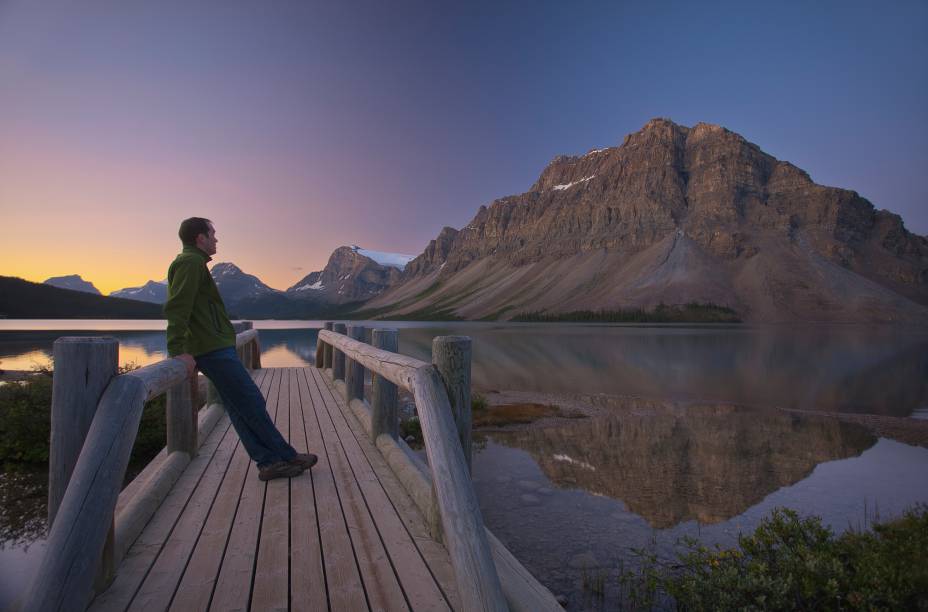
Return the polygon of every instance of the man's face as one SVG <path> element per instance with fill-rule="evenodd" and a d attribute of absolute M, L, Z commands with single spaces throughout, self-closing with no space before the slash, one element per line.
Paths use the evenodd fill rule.
<path fill-rule="evenodd" d="M 211 256 L 215 254 L 217 250 L 216 247 L 218 241 L 215 230 L 211 222 L 209 225 L 209 230 L 208 234 L 199 234 L 197 237 L 197 247 L 206 254 Z"/>

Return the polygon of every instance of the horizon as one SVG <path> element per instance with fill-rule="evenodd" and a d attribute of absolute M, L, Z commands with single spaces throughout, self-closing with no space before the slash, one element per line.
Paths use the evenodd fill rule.
<path fill-rule="evenodd" d="M 919 180 L 928 159 L 928 4 L 912 3 L 877 9 L 864 3 L 788 4 L 776 13 L 728 2 L 697 8 L 684 3 L 655 6 L 593 5 L 581 14 L 556 4 L 398 5 L 309 6 L 286 2 L 267 8 L 235 3 L 111 7 L 103 4 L 78 7 L 11 2 L 0 6 L 0 96 L 0 274 L 42 283 L 48 277 L 78 274 L 105 294 L 162 279 L 180 244 L 175 234 L 181 219 L 196 215 L 213 219 L 220 240 L 215 262 L 230 262 L 274 288 L 288 287 L 324 265 L 335 247 L 355 244 L 369 250 L 418 255 L 444 226 L 463 228 L 482 204 L 527 190 L 552 158 L 618 145 L 653 117 L 666 117 L 679 124 L 714 123 L 736 132 L 771 155 L 806 170 L 816 183 L 856 191 L 875 206 L 900 215 L 909 232 L 928 235 L 928 185 Z"/>

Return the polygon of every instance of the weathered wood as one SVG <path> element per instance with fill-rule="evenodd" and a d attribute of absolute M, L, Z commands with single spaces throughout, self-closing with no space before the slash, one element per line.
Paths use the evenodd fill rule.
<path fill-rule="evenodd" d="M 148 483 L 162 468 L 162 464 L 167 460 L 168 454 L 165 446 L 120 493 L 115 512 L 117 524 L 120 519 L 120 514 L 125 511 L 136 495 L 143 495 Z M 220 404 L 209 404 L 198 412 L 198 430 L 197 438 L 201 447 L 219 421 L 225 413 L 224 407 Z"/>
<path fill-rule="evenodd" d="M 409 391 L 413 390 L 413 380 L 420 368 L 432 368 L 430 364 L 420 360 L 375 348 L 367 344 L 361 343 L 341 335 L 326 331 L 320 331 L 320 338 L 343 351 L 350 351 L 353 359 L 358 360 L 365 367 L 379 374 L 388 380 Z"/>
<path fill-rule="evenodd" d="M 178 451 L 187 453 L 191 458 L 195 456 L 198 448 L 197 435 L 197 414 L 199 403 L 196 396 L 198 389 L 195 378 L 191 377 L 172 387 L 166 393 L 166 403 L 167 449 L 169 454 Z"/>
<path fill-rule="evenodd" d="M 433 338 L 432 346 L 432 362 L 436 367 L 441 378 L 449 400 L 454 417 L 461 445 L 469 472 L 472 468 L 472 417 L 471 394 L 471 361 L 472 347 L 471 338 L 464 336 L 441 336 Z"/>
<path fill-rule="evenodd" d="M 346 403 L 354 399 L 364 399 L 364 385 L 365 369 L 363 365 L 350 357 L 346 357 L 345 396 Z M 365 335 L 365 327 L 352 325 L 347 327 L 347 334 L 350 338 L 363 343 Z"/>
<path fill-rule="evenodd" d="M 326 580 L 331 610 L 368 610 L 361 577 L 352 550 L 351 540 L 339 498 L 334 474 L 329 457 L 330 445 L 322 436 L 316 413 L 323 406 L 319 389 L 311 372 L 304 368 L 300 384 L 301 396 L 307 409 L 312 410 L 312 414 L 307 417 L 306 433 L 308 447 L 318 455 L 318 462 L 311 472 L 315 494 L 319 533 L 322 546 Z"/>
<path fill-rule="evenodd" d="M 98 406 L 99 401 L 111 379 L 116 375 L 118 363 L 118 342 L 112 337 L 61 337 L 53 343 L 54 375 L 52 385 L 51 432 L 49 454 L 48 517 L 49 526 L 53 524 L 59 506 L 64 495 Z"/>
<path fill-rule="evenodd" d="M 105 591 L 98 594 L 89 607 L 90 612 L 126 611 L 138 592 L 139 587 L 147 576 L 151 575 L 151 569 L 181 516 L 188 506 L 192 496 L 206 494 L 203 477 L 207 467 L 213 466 L 214 452 L 218 444 L 231 438 L 233 443 L 238 440 L 226 416 L 203 445 L 201 454 L 191 461 L 158 509 L 123 559 L 119 567 L 114 583 Z M 179 457 L 186 455 L 178 452 Z"/>
<path fill-rule="evenodd" d="M 419 370 L 413 381 L 414 393 L 437 501 L 441 512 L 444 539 L 454 566 L 458 586 L 464 608 L 468 610 L 506 610 L 507 606 L 489 547 L 480 510 L 457 435 L 457 431 L 448 398 L 444 390 L 442 381 L 434 366 Z"/>
<path fill-rule="evenodd" d="M 332 345 L 324 342 L 320 335 L 317 339 L 317 343 L 322 343 L 324 351 L 323 356 L 323 369 L 330 370 L 332 369 L 333 353 L 333 349 Z M 325 322 L 324 326 L 324 330 L 333 331 L 334 327 L 334 322 Z"/>
<path fill-rule="evenodd" d="M 403 522 L 386 494 L 383 486 L 363 450 L 363 446 L 369 445 L 370 437 L 365 437 L 363 445 L 355 434 L 344 411 L 344 406 L 330 388 L 325 404 L 358 485 L 375 523 L 411 606 L 413 610 L 426 609 L 446 609 L 448 602 L 437 587 L 431 574 L 418 550 L 404 533 Z M 313 372 L 322 389 L 323 380 L 319 372 Z"/>
<path fill-rule="evenodd" d="M 338 349 L 338 345 L 334 345 L 333 350 L 333 363 L 332 368 L 333 378 L 337 380 L 344 380 L 345 374 L 345 353 Z M 346 337 L 345 335 L 347 330 L 346 325 L 341 323 L 336 323 L 333 327 L 333 334 L 342 337 Z"/>
<path fill-rule="evenodd" d="M 208 609 L 210 601 L 221 566 L 227 544 L 246 477 L 256 478 L 251 461 L 243 445 L 238 443 L 225 473 L 209 514 L 178 588 L 171 610 L 179 612 Z M 254 373 L 254 379 L 264 395 L 268 395 L 272 378 L 270 370 L 262 370 Z M 234 431 L 230 434 L 239 440 Z"/>
<path fill-rule="evenodd" d="M 317 339 L 315 347 L 315 367 L 318 369 L 322 369 L 324 366 L 324 360 L 325 344 L 318 339 L 318 332 L 317 335 Z"/>
<path fill-rule="evenodd" d="M 237 322 L 232 323 L 234 331 L 238 334 L 244 331 L 248 330 L 253 329 L 253 322 L 249 321 L 241 321 Z"/>
<path fill-rule="evenodd" d="M 287 610 L 289 600 L 289 566 L 290 562 L 289 515 L 290 481 L 286 479 L 276 479 L 267 482 L 261 519 L 260 533 L 256 555 L 251 597 L 251 610 Z M 287 440 L 290 436 L 290 379 L 293 372 L 292 368 L 282 368 L 280 381 L 276 392 L 268 397 L 269 408 L 277 428 Z"/>
<path fill-rule="evenodd" d="M 313 488 L 313 470 L 291 481 L 290 498 L 290 532 L 291 568 L 290 582 L 291 596 L 290 608 L 294 610 L 324 610 L 328 609 L 321 545 L 319 537 L 316 503 Z M 307 419 L 312 419 L 312 426 L 316 426 L 312 404 L 308 397 L 303 401 L 300 387 L 306 382 L 303 370 L 295 370 L 290 380 L 290 443 L 298 453 L 312 452 L 318 455 L 323 450 L 316 448 L 309 448 L 306 435 Z"/>
<path fill-rule="evenodd" d="M 24 610 L 46 611 L 68 609 L 83 609 L 90 601 L 94 580 L 110 527 L 118 495 L 138 428 L 144 404 L 145 390 L 139 379 L 120 375 L 112 380 L 101 398 L 85 442 L 86 452 L 82 452 L 72 474 L 72 480 L 62 500 L 49 536 L 47 550 L 53 552 L 45 555 L 25 598 Z"/>
<path fill-rule="evenodd" d="M 115 520 L 115 563 L 119 563 L 167 495 L 191 460 L 191 456 L 184 452 L 172 452 L 159 465 L 159 469 L 148 478 L 143 488 L 134 495 L 121 512 L 117 512 Z"/>
<path fill-rule="evenodd" d="M 126 373 L 124 376 L 129 376 L 137 379 L 144 385 L 146 396 L 146 402 L 165 393 L 171 388 L 188 378 L 186 365 L 177 358 L 164 360 Z"/>
<path fill-rule="evenodd" d="M 369 508 L 360 489 L 362 475 L 352 471 L 347 455 L 346 440 L 341 439 L 335 430 L 330 411 L 338 411 L 335 399 L 328 389 L 317 386 L 322 404 L 316 405 L 316 413 L 323 438 L 326 442 L 328 458 L 333 472 L 342 509 L 351 536 L 355 556 L 365 588 L 371 610 L 408 610 L 403 592 L 382 541 L 383 534 L 378 534 L 372 515 L 386 510 L 379 508 Z"/>
<path fill-rule="evenodd" d="M 381 434 L 376 440 L 376 446 L 396 477 L 419 510 L 425 520 L 429 535 L 438 542 L 442 540 L 441 514 L 437 504 L 437 500 L 432 485 L 432 481 L 428 467 L 403 440 L 395 439 L 387 435 Z"/>
<path fill-rule="evenodd" d="M 216 583 L 211 608 L 217 610 L 247 608 L 255 563 L 258 540 L 261 527 L 260 518 L 266 491 L 266 483 L 257 479 L 257 467 L 251 463 L 241 493 L 235 519 L 232 526 L 222 564 Z M 267 395 L 267 403 L 270 419 L 274 419 L 282 371 L 274 368 L 269 374 L 271 380 Z"/>
<path fill-rule="evenodd" d="M 349 410 L 351 410 L 356 418 L 361 424 L 367 436 L 371 437 L 371 411 L 369 406 L 364 400 L 353 399 L 348 405 Z"/>
<path fill-rule="evenodd" d="M 398 391 L 396 385 L 372 370 L 371 415 L 371 439 L 375 441 L 380 434 L 386 434 L 394 438 L 398 437 L 399 427 L 397 407 L 397 399 Z M 394 329 L 373 329 L 372 334 L 372 342 L 374 347 L 388 352 L 398 353 L 398 331 Z"/>

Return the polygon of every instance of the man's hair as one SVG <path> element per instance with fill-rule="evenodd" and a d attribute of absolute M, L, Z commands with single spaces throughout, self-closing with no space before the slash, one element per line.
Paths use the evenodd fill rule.
<path fill-rule="evenodd" d="M 208 235 L 210 229 L 209 224 L 212 222 L 208 219 L 197 217 L 192 217 L 182 221 L 178 233 L 180 239 L 184 245 L 191 246 L 196 246 L 196 239 L 199 234 L 203 234 Z"/>

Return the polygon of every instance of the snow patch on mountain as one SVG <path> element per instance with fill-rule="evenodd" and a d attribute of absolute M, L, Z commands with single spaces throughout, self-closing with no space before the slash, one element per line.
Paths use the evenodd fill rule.
<path fill-rule="evenodd" d="M 404 270 L 406 266 L 416 256 L 394 253 L 382 252 L 363 249 L 356 245 L 352 245 L 351 249 L 361 255 L 371 259 L 383 266 L 387 266 L 396 268 L 400 270 Z"/>
<path fill-rule="evenodd" d="M 575 185 L 586 182 L 594 178 L 595 178 L 595 174 L 590 176 L 567 184 L 556 185 L 551 188 L 554 190 L 565 190 Z"/>

